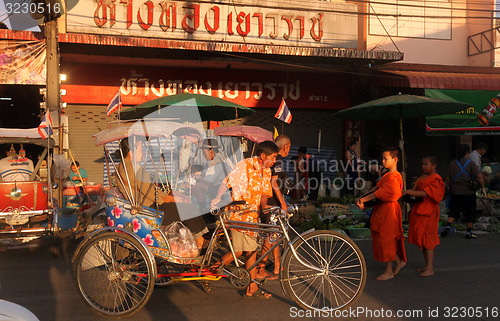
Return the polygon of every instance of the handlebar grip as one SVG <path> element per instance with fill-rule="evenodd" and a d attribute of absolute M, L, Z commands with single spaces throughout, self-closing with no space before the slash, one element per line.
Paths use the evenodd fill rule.
<path fill-rule="evenodd" d="M 233 201 L 230 203 L 225 206 L 236 205 L 245 205 L 246 203 L 246 201 L 244 200 L 240 200 L 236 201 Z"/>
<path fill-rule="evenodd" d="M 219 214 L 219 212 L 226 210 L 229 206 L 238 205 L 243 205 L 247 204 L 245 200 L 240 200 L 236 201 L 232 201 L 231 203 L 227 204 L 221 206 L 221 202 L 216 205 L 219 207 L 211 211 L 212 214 L 215 215 Z"/>

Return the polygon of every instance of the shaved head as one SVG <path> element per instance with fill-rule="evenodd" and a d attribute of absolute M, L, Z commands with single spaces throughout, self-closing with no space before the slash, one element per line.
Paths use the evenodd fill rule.
<path fill-rule="evenodd" d="M 275 142 L 277 146 L 281 149 L 284 145 L 291 144 L 290 138 L 288 136 L 284 135 L 280 135 L 276 137 Z"/>

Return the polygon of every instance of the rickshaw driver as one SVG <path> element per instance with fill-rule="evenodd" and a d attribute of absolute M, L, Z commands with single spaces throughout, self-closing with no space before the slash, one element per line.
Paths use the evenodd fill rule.
<path fill-rule="evenodd" d="M 143 202 L 142 206 L 151 207 L 155 207 L 164 212 L 162 226 L 177 221 L 181 221 L 179 212 L 189 213 L 193 218 L 182 221 L 191 231 L 199 249 L 207 245 L 203 236 L 209 231 L 197 208 L 191 204 L 189 198 L 178 192 L 173 191 L 168 194 L 160 190 L 155 191 L 156 187 L 152 185 L 149 174 L 143 167 L 138 164 L 143 159 L 143 149 L 142 142 L 137 140 L 134 148 L 130 148 L 131 137 L 122 139 L 120 143 L 120 148 L 115 155 L 119 158 L 124 155 L 122 162 L 117 166 L 117 174 L 121 177 L 122 181 L 118 179 L 117 185 L 119 190 L 124 197 L 129 200 L 127 195 L 138 195 L 138 201 Z M 134 190 L 130 191 L 129 183 Z M 156 200 L 156 193 L 158 197 L 158 203 Z M 134 167 L 135 162 L 137 165 Z"/>
<path fill-rule="evenodd" d="M 227 188 L 232 187 L 232 197 L 234 201 L 245 200 L 250 207 L 250 211 L 232 213 L 229 220 L 258 223 L 260 209 L 267 207 L 267 199 L 272 196 L 271 177 L 271 168 L 274 164 L 279 151 L 279 149 L 275 143 L 270 141 L 265 141 L 256 145 L 256 154 L 257 156 L 240 161 L 224 180 L 220 187 L 217 195 L 211 203 L 211 208 L 216 208 Z M 232 243 L 236 257 L 238 257 L 245 253 L 245 266 L 248 270 L 256 261 L 256 251 L 258 247 L 258 240 L 256 232 L 248 230 L 239 230 L 231 229 Z M 272 295 L 259 288 L 256 283 L 251 282 L 246 291 L 245 296 L 251 298 L 270 299 Z M 265 266 L 255 268 L 249 271 L 250 275 L 252 279 L 262 279 L 268 277 L 269 273 L 265 272 Z M 227 265 L 233 260 L 233 256 L 230 251 L 222 257 L 221 261 L 212 266 L 212 269 L 218 269 L 222 266 Z"/>

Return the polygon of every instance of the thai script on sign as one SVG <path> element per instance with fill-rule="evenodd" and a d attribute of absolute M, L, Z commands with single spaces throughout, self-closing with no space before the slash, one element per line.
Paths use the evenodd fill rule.
<path fill-rule="evenodd" d="M 177 2 L 173 1 L 158 1 L 154 2 L 150 0 L 139 3 L 132 0 L 96 0 L 95 4 L 94 19 L 95 25 L 100 28 L 106 27 L 113 28 L 117 22 L 123 22 L 119 17 L 125 17 L 126 29 L 133 28 L 134 24 L 138 25 L 145 32 L 154 26 L 161 29 L 165 33 L 182 29 L 187 34 L 203 33 L 211 35 L 238 35 L 242 37 L 248 37 L 275 39 L 280 37 L 288 41 L 291 37 L 295 40 L 301 40 L 305 37 L 309 37 L 319 43 L 323 37 L 323 14 L 319 12 L 301 12 L 297 14 L 291 14 L 293 11 L 283 13 L 283 10 L 265 10 L 258 8 L 237 7 L 222 4 L 214 5 L 210 3 Z M 280 30 L 285 30 L 281 35 Z"/>
<path fill-rule="evenodd" d="M 121 78 L 121 85 L 120 90 L 122 95 L 137 95 L 141 88 L 144 96 L 153 95 L 160 97 L 167 95 L 175 95 L 179 93 L 186 93 L 203 94 L 211 96 L 216 96 L 223 99 L 254 99 L 258 100 L 262 99 L 273 100 L 279 98 L 290 99 L 296 101 L 300 98 L 300 78 L 293 83 L 261 82 L 244 82 L 222 81 L 215 83 L 209 81 L 187 80 L 166 80 L 160 79 L 152 81 L 150 78 L 145 78 L 142 74 L 138 74 L 133 71 L 131 77 L 127 78 Z"/>

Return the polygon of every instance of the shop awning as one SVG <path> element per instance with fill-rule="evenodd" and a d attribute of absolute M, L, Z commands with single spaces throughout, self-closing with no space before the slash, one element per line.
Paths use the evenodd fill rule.
<path fill-rule="evenodd" d="M 496 113 L 487 126 L 482 126 L 477 119 L 477 115 L 487 106 L 491 99 L 498 95 L 498 91 L 478 90 L 451 90 L 425 89 L 426 96 L 436 98 L 461 101 L 471 104 L 473 107 L 456 114 L 431 117 L 426 117 L 426 127 L 427 135 L 500 135 L 500 112 Z"/>
<path fill-rule="evenodd" d="M 500 71 L 498 68 L 486 67 L 466 67 L 446 66 L 426 65 L 404 64 L 396 63 L 382 66 L 377 70 L 380 72 L 374 80 L 377 85 L 392 87 L 425 88 L 434 89 L 450 89 L 473 90 L 493 90 L 500 91 Z"/>
<path fill-rule="evenodd" d="M 390 71 L 394 74 L 406 77 L 397 79 L 400 84 L 404 84 L 405 85 L 400 87 L 421 88 L 452 89 L 483 90 L 495 90 L 500 91 L 500 74 L 482 74 L 460 73 L 432 72 L 408 71 Z"/>

